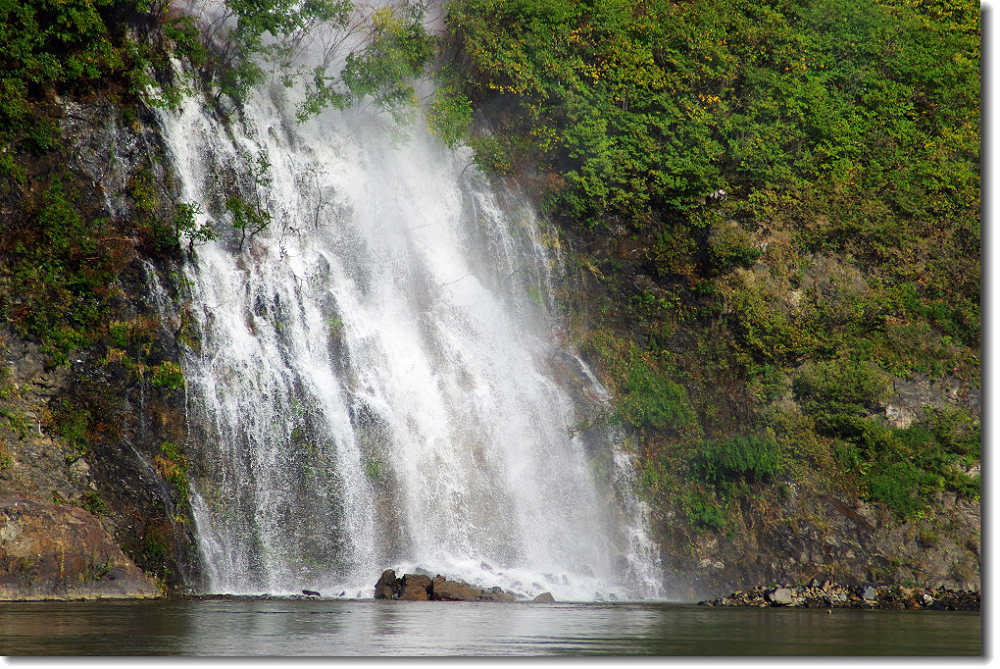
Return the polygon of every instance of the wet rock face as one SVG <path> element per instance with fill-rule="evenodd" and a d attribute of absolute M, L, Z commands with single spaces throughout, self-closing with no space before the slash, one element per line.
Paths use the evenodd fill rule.
<path fill-rule="evenodd" d="M 66 364 L 52 368 L 40 344 L 0 322 L 0 485 L 0 495 L 18 495 L 58 507 L 64 503 L 92 511 L 91 522 L 103 528 L 130 561 L 177 592 L 198 587 L 201 569 L 188 506 L 158 460 L 163 443 L 189 444 L 183 391 L 157 387 L 138 377 L 123 353 L 107 342 L 72 351 Z M 60 122 L 67 150 L 58 154 L 79 197 L 73 202 L 86 219 L 104 218 L 123 232 L 121 240 L 134 246 L 114 288 L 109 319 L 137 327 L 156 342 L 153 351 L 144 351 L 145 361 L 179 361 L 181 352 L 175 337 L 181 325 L 163 317 L 150 291 L 142 231 L 133 186 L 141 180 L 155 192 L 156 209 L 142 214 L 160 221 L 173 220 L 177 191 L 164 167 L 162 142 L 153 117 L 140 111 L 140 121 L 125 125 L 118 106 L 100 97 L 90 102 L 67 102 Z M 33 531 L 39 533 L 30 540 L 44 543 L 50 539 L 46 524 L 31 522 L 21 527 L 24 542 Z M 156 256 L 161 282 L 173 268 L 168 259 Z M 67 425 L 77 436 L 69 437 Z M 9 591 L 0 589 L 0 599 Z"/>
<path fill-rule="evenodd" d="M 375 586 L 374 599 L 391 599 L 411 601 L 483 601 L 508 602 L 517 600 L 515 595 L 505 592 L 500 587 L 480 588 L 461 581 L 448 579 L 440 575 L 431 578 L 422 574 L 407 574 L 397 579 L 394 570 L 389 569 L 383 572 Z M 544 601 L 555 601 L 550 599 Z"/>
<path fill-rule="evenodd" d="M 52 503 L 36 498 L 8 494 L 0 496 L 0 600 L 67 599 L 158 597 L 160 593 L 156 585 L 126 557 L 95 516 L 76 506 Z"/>

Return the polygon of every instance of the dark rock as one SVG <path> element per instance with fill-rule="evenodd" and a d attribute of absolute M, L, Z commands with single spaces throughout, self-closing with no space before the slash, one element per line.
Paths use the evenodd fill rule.
<path fill-rule="evenodd" d="M 305 589 L 304 588 L 301 592 L 305 595 L 311 597 L 320 597 L 320 593 L 316 591 Z"/>
<path fill-rule="evenodd" d="M 439 574 L 432 579 L 423 573 L 406 574 L 401 578 L 396 578 L 395 571 L 390 569 L 383 572 L 375 587 L 375 599 L 399 599 L 415 601 L 433 600 L 438 601 L 483 601 L 508 602 L 518 600 L 518 595 L 508 592 L 497 586 L 486 589 L 477 587 L 461 581 L 450 580 Z"/>
<path fill-rule="evenodd" d="M 556 601 L 553 596 L 550 592 L 543 592 L 535 597 L 532 601 L 537 602 L 551 603 Z"/>
<path fill-rule="evenodd" d="M 507 593 L 498 587 L 494 587 L 487 590 L 482 590 L 479 595 L 477 601 L 509 602 L 517 600 L 516 596 L 511 593 Z"/>

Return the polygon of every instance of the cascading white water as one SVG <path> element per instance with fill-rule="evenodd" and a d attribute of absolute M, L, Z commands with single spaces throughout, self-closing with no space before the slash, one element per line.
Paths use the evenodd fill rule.
<path fill-rule="evenodd" d="M 259 196 L 272 222 L 240 247 L 232 233 L 199 247 L 184 270 L 199 337 L 184 359 L 191 423 L 193 508 L 210 592 L 291 594 L 307 588 L 329 595 L 368 596 L 382 568 L 423 569 L 532 596 L 546 589 L 563 601 L 660 596 L 654 551 L 644 533 L 643 508 L 630 493 L 629 464 L 606 429 L 575 430 L 604 399 L 603 390 L 580 360 L 559 346 L 551 294 L 560 259 L 543 243 L 549 236 L 526 203 L 510 194 L 497 194 L 470 163 L 468 150 L 449 151 L 418 121 L 402 129 L 383 113 L 330 111 L 299 125 L 281 86 L 254 93 L 239 120 L 220 125 L 194 98 L 160 120 L 182 199 L 200 203 L 209 216 L 226 223 L 222 200 L 237 187 L 247 200 Z M 246 154 L 267 158 L 269 184 L 255 184 L 240 176 Z"/>

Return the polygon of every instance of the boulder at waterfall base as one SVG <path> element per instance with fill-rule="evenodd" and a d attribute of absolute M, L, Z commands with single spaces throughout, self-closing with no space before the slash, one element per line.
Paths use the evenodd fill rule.
<path fill-rule="evenodd" d="M 516 600 L 516 595 L 505 592 L 500 587 L 482 588 L 457 580 L 452 580 L 440 575 L 433 578 L 420 574 L 406 574 L 400 578 L 396 578 L 394 570 L 389 569 L 383 572 L 375 586 L 374 599 L 391 599 L 411 601 L 479 601 L 507 602 Z"/>

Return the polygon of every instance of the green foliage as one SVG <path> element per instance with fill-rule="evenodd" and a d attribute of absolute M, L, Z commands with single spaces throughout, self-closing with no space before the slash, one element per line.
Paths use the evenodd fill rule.
<path fill-rule="evenodd" d="M 422 8 L 412 6 L 404 8 L 403 12 L 386 7 L 377 10 L 372 17 L 372 28 L 368 43 L 361 51 L 348 54 L 345 67 L 339 75 L 354 101 L 369 95 L 379 107 L 393 112 L 398 116 L 403 109 L 415 102 L 415 94 L 410 80 L 419 75 L 433 54 L 434 41 L 424 30 L 421 22 Z"/>
<path fill-rule="evenodd" d="M 335 339 L 339 338 L 343 335 L 344 325 L 343 321 L 338 314 L 333 314 L 327 318 L 327 328 L 330 336 Z"/>
<path fill-rule="evenodd" d="M 14 1 L 4 0 L 0 5 L 0 93 L 0 145 L 5 153 L 17 149 L 44 151 L 53 148 L 58 140 L 58 134 L 51 118 L 36 109 L 53 93 L 74 93 L 86 91 L 105 77 L 121 71 L 124 65 L 122 46 L 107 25 L 106 16 L 112 12 L 112 0 L 66 0 L 62 2 L 43 0 Z M 13 176 L 19 171 L 14 163 L 5 161 L 0 166 L 0 171 Z"/>
<path fill-rule="evenodd" d="M 265 229 L 270 223 L 271 215 L 265 204 L 264 195 L 271 182 L 269 161 L 266 153 L 262 151 L 255 156 L 247 152 L 242 155 L 243 162 L 249 171 L 249 196 L 245 197 L 238 193 L 232 193 L 226 198 L 224 206 L 231 216 L 231 225 L 240 232 L 239 249 L 243 248 L 246 241 Z"/>
<path fill-rule="evenodd" d="M 355 5 L 349 0 L 225 0 L 226 21 L 213 21 L 214 31 L 210 38 L 215 46 L 208 54 L 198 48 L 189 27 L 178 24 L 168 36 L 191 64 L 201 69 L 203 79 L 215 93 L 216 101 L 225 95 L 237 102 L 245 100 L 251 89 L 266 80 L 268 66 L 277 70 L 286 86 L 302 83 L 306 93 L 298 105 L 297 116 L 303 121 L 329 106 L 344 109 L 367 98 L 400 119 L 416 100 L 411 80 L 421 74 L 433 55 L 436 41 L 423 29 L 423 5 L 406 2 L 377 9 L 365 21 L 357 21 Z M 322 62 L 309 68 L 296 65 L 296 60 L 307 44 L 318 44 L 324 51 Z M 339 61 L 339 47 L 365 29 L 363 45 L 345 55 L 345 66 L 338 72 L 333 72 L 329 64 Z"/>
<path fill-rule="evenodd" d="M 200 204 L 181 202 L 171 203 L 172 215 L 165 215 L 156 184 L 155 177 L 147 167 L 134 177 L 129 186 L 129 194 L 133 200 L 137 213 L 133 224 L 141 236 L 143 250 L 151 255 L 158 256 L 177 256 L 185 243 L 189 252 L 197 245 L 213 239 L 215 234 L 210 221 L 198 222 L 202 211 Z"/>
<path fill-rule="evenodd" d="M 708 255 L 710 260 L 711 272 L 726 273 L 737 267 L 750 267 L 762 256 L 763 252 L 759 245 L 755 243 L 748 233 L 738 226 L 735 221 L 730 224 L 718 225 L 710 236 L 708 242 Z"/>
<path fill-rule="evenodd" d="M 197 218 L 202 212 L 200 205 L 196 203 L 187 203 L 181 202 L 176 205 L 174 218 L 172 222 L 173 232 L 172 242 L 178 245 L 186 238 L 189 251 L 193 250 L 195 245 L 214 239 L 215 235 L 210 222 L 199 223 Z"/>
<path fill-rule="evenodd" d="M 95 516 L 107 515 L 108 509 L 104 500 L 96 490 L 88 490 L 81 498 L 80 502 L 82 507 Z"/>
<path fill-rule="evenodd" d="M 266 74 L 261 64 L 289 65 L 309 32 L 321 24 L 336 28 L 345 26 L 354 6 L 346 0 L 311 0 L 307 3 L 290 0 L 226 0 L 225 5 L 228 20 L 213 38 L 220 46 L 208 59 L 205 75 L 220 96 L 226 95 L 238 101 L 243 100 L 252 88 L 264 80 Z"/>
<path fill-rule="evenodd" d="M 183 462 L 183 457 L 175 444 L 169 441 L 163 441 L 160 447 L 160 455 L 169 460 L 176 462 Z"/>
<path fill-rule="evenodd" d="M 713 498 L 693 490 L 685 494 L 681 499 L 681 507 L 690 523 L 694 526 L 718 531 L 727 529 L 729 525 L 727 510 Z"/>
<path fill-rule="evenodd" d="M 502 171 L 531 164 L 543 172 L 536 182 L 554 215 L 591 226 L 620 221 L 642 233 L 649 258 L 663 279 L 681 276 L 691 283 L 755 263 L 762 249 L 750 239 L 704 233 L 717 220 L 734 219 L 742 231 L 794 229 L 796 251 L 851 254 L 887 280 L 880 296 L 907 282 L 915 291 L 903 300 L 858 303 L 842 314 L 822 313 L 824 296 L 818 296 L 817 311 L 792 320 L 765 293 L 737 289 L 727 310 L 756 360 L 786 361 L 796 356 L 864 346 L 908 370 L 929 366 L 936 352 L 909 353 L 880 334 L 897 326 L 886 318 L 923 318 L 958 342 L 975 346 L 979 340 L 978 20 L 975 9 L 927 2 L 812 1 L 764 6 L 745 0 L 610 2 L 452 0 L 447 18 L 451 45 L 461 53 L 459 87 L 477 108 L 497 110 L 498 126 L 489 140 L 471 143 L 480 153 L 479 164 Z"/>
<path fill-rule="evenodd" d="M 687 462 L 701 480 L 724 488 L 814 466 L 909 518 L 939 489 L 978 495 L 978 482 L 961 472 L 980 458 L 978 423 L 962 412 L 934 411 L 906 430 L 891 429 L 878 417 L 892 377 L 919 374 L 978 384 L 980 343 L 979 18 L 975 3 L 928 0 L 821 0 L 763 4 L 746 0 L 668 1 L 452 0 L 447 9 L 448 44 L 458 55 L 446 83 L 492 121 L 491 134 L 470 137 L 478 165 L 501 174 L 516 173 L 541 195 L 552 215 L 575 227 L 593 255 L 585 268 L 605 289 L 598 328 L 618 334 L 588 341 L 618 401 L 616 416 L 640 430 L 640 478 L 648 489 L 664 495 L 665 458 Z M 729 435 L 748 423 L 770 439 L 699 440 L 702 428 Z M 691 504 L 689 520 L 711 526 L 711 506 Z"/>
<path fill-rule="evenodd" d="M 795 380 L 793 387 L 804 411 L 815 416 L 818 425 L 833 436 L 844 436 L 852 434 L 858 418 L 875 409 L 879 401 L 886 398 L 890 389 L 887 375 L 864 362 L 834 360 L 804 365 Z"/>
<path fill-rule="evenodd" d="M 383 478 L 385 471 L 385 466 L 383 462 L 376 457 L 373 456 L 366 459 L 363 467 L 365 475 L 371 483 L 379 483 Z"/>
<path fill-rule="evenodd" d="M 178 506 L 185 509 L 190 506 L 190 491 L 187 473 L 187 460 L 180 452 L 177 446 L 173 442 L 166 441 L 161 444 L 159 455 L 155 459 L 158 469 L 173 489 Z"/>
<path fill-rule="evenodd" d="M 633 427 L 660 430 L 684 431 L 695 423 L 696 418 L 687 398 L 685 389 L 662 372 L 648 366 L 643 361 L 636 359 L 630 366 L 618 407 L 618 416 Z"/>
<path fill-rule="evenodd" d="M 894 429 L 874 419 L 854 418 L 852 432 L 836 445 L 834 453 L 839 464 L 847 472 L 859 477 L 869 498 L 884 503 L 901 518 L 911 517 L 925 508 L 938 490 L 946 489 L 974 498 L 980 495 L 980 481 L 963 472 L 962 465 L 979 457 L 980 424 L 963 411 L 956 409 L 928 409 L 923 419 L 904 429 Z"/>
<path fill-rule="evenodd" d="M 183 388 L 185 383 L 183 373 L 179 365 L 170 361 L 164 361 L 154 366 L 151 381 L 152 385 L 156 387 L 172 390 Z"/>
<path fill-rule="evenodd" d="M 0 241 L 0 253 L 6 260 L 0 267 L 0 315 L 8 320 L 23 335 L 32 334 L 40 338 L 50 365 L 65 364 L 70 351 L 93 340 L 95 327 L 107 314 L 106 286 L 129 259 L 129 249 L 114 237 L 114 232 L 106 220 L 86 218 L 78 209 L 79 194 L 56 176 L 34 203 L 29 198 L 25 202 L 30 212 L 27 223 L 14 229 Z"/>
<path fill-rule="evenodd" d="M 88 410 L 79 406 L 67 400 L 61 400 L 54 407 L 52 413 L 52 419 L 56 433 L 64 439 L 69 447 L 70 451 L 66 456 L 66 461 L 71 462 L 75 461 L 87 454 L 92 443 L 91 426 L 93 418 Z"/>
<path fill-rule="evenodd" d="M 164 539 L 159 532 L 150 531 L 145 534 L 143 541 L 144 547 L 144 555 L 147 561 L 154 564 L 164 562 L 169 556 L 170 552 Z"/>
<path fill-rule="evenodd" d="M 472 105 L 468 98 L 460 92 L 449 88 L 439 87 L 428 111 L 428 121 L 433 132 L 438 135 L 448 147 L 453 147 L 468 135 L 472 122 Z"/>
<path fill-rule="evenodd" d="M 947 452 L 961 457 L 965 459 L 978 460 L 981 456 L 981 422 L 973 417 L 964 409 L 957 407 L 925 407 L 925 413 L 920 423 Z"/>
<path fill-rule="evenodd" d="M 697 449 L 692 464 L 693 471 L 704 481 L 717 486 L 727 481 L 742 479 L 748 482 L 766 482 L 771 480 L 781 471 L 782 459 L 780 446 L 771 438 L 752 435 L 750 436 L 738 436 L 723 440 L 703 440 Z"/>
<path fill-rule="evenodd" d="M 980 424 L 962 410 L 956 408 L 938 409 L 928 408 L 921 420 L 904 429 L 892 428 L 873 415 L 888 389 L 886 376 L 867 364 L 842 361 L 831 361 L 802 367 L 794 385 L 804 411 L 813 416 L 820 432 L 836 438 L 833 453 L 842 468 L 859 476 L 868 497 L 884 503 L 901 518 L 910 517 L 925 507 L 932 494 L 938 489 L 947 489 L 970 496 L 979 496 L 979 483 L 959 470 L 962 459 L 979 458 Z"/>

